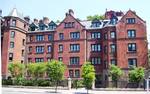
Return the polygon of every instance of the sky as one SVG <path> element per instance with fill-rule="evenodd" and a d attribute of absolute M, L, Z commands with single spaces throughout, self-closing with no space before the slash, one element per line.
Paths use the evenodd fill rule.
<path fill-rule="evenodd" d="M 65 16 L 65 14 L 68 10 L 69 9 L 73 9 L 74 13 L 76 18 L 78 18 L 82 20 L 85 20 L 87 16 L 91 15 L 100 14 L 104 14 L 106 10 L 111 10 L 120 11 L 120 10 L 124 12 L 128 11 L 130 9 L 136 11 L 137 15 L 141 17 L 142 19 L 146 21 L 147 25 L 147 34 L 149 42 L 150 42 L 150 9 L 150 1 L 148 0 L 0 0 L 0 10 L 1 8 L 3 12 L 2 16 L 7 16 L 14 7 L 25 16 L 31 16 L 29 17 L 33 20 L 35 18 L 42 19 L 43 17 L 47 17 L 51 20 L 55 20 L 53 21 L 59 20 L 63 20 Z"/>

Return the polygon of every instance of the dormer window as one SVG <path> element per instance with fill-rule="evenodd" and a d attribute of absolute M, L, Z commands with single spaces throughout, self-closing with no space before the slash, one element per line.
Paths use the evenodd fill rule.
<path fill-rule="evenodd" d="M 92 23 L 91 27 L 98 27 L 102 24 L 101 23 L 100 21 L 96 19 L 97 20 L 93 20 Z"/>
<path fill-rule="evenodd" d="M 50 25 L 49 28 L 50 30 L 54 30 L 56 27 L 56 25 Z"/>
<path fill-rule="evenodd" d="M 134 24 L 135 22 L 135 18 L 127 18 L 126 21 L 127 24 Z"/>
<path fill-rule="evenodd" d="M 49 29 L 52 30 L 54 30 L 55 29 L 57 25 L 52 21 L 47 25 L 49 25 Z"/>
<path fill-rule="evenodd" d="M 64 24 L 64 28 L 74 28 L 74 22 L 65 22 Z"/>

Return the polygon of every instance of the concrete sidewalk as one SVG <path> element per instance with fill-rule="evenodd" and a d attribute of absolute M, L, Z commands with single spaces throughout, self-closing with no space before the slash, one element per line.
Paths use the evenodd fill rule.
<path fill-rule="evenodd" d="M 91 89 L 94 91 L 145 91 L 144 88 L 94 88 L 96 89 Z M 31 86 L 14 86 L 10 85 L 6 85 L 1 87 L 12 88 L 21 88 L 34 89 L 55 89 L 55 87 L 45 87 Z M 58 88 L 57 86 L 58 90 L 69 90 L 69 88 L 67 87 L 62 87 L 58 86 Z M 81 89 L 85 89 L 83 88 L 78 88 Z"/>
<path fill-rule="evenodd" d="M 87 92 L 86 89 L 81 88 L 83 89 L 78 89 L 76 90 L 77 89 L 65 90 L 58 90 L 57 93 L 55 93 L 55 90 L 53 89 L 36 89 L 22 88 L 12 88 L 8 87 L 10 88 L 4 87 L 2 87 L 2 94 L 87 94 L 85 93 Z M 101 91 L 89 90 L 89 93 L 92 94 L 149 94 L 145 91 Z"/>

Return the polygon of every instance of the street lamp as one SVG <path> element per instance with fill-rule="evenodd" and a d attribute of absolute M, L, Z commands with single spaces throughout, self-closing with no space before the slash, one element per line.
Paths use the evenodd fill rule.
<path fill-rule="evenodd" d="M 149 86 L 150 82 L 149 84 L 150 79 L 150 75 L 147 79 L 147 94 L 149 94 Z"/>

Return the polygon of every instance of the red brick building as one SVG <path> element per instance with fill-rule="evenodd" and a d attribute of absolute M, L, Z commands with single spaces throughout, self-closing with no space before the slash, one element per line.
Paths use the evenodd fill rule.
<path fill-rule="evenodd" d="M 8 75 L 8 63 L 13 62 L 11 61 L 24 63 L 25 61 L 25 55 L 26 39 L 26 34 L 28 30 L 28 22 L 26 21 L 25 20 L 22 15 L 18 12 L 16 8 L 14 8 L 10 13 L 9 15 L 4 17 L 3 19 L 4 19 L 2 26 L 1 38 L 2 44 L 1 42 L 2 51 L 1 56 L 2 54 L 2 77 L 4 77 Z"/>
<path fill-rule="evenodd" d="M 33 62 L 46 62 L 54 59 L 62 61 L 67 67 L 67 69 L 65 73 L 65 77 L 77 78 L 81 78 L 81 67 L 86 61 L 90 61 L 94 65 L 96 72 L 96 78 L 98 78 L 97 83 L 101 84 L 108 79 L 108 69 L 110 64 L 114 64 L 118 66 L 124 70 L 127 70 L 134 66 L 141 66 L 146 67 L 148 63 L 147 64 L 148 53 L 148 49 L 146 33 L 146 22 L 141 19 L 135 12 L 130 10 L 124 14 L 123 12 L 106 11 L 105 16 L 105 20 L 98 20 L 96 19 L 92 21 L 86 21 L 88 20 L 81 21 L 74 17 L 74 12 L 70 9 L 66 14 L 66 16 L 61 23 L 55 23 L 51 21 L 46 17 L 39 21 L 36 18 L 30 25 L 29 32 L 27 29 L 21 28 L 26 33 L 21 33 L 19 40 L 15 41 L 21 44 L 22 38 L 27 39 L 25 46 L 27 54 L 25 56 L 26 63 Z M 1 53 L 7 56 L 10 54 L 9 49 L 10 49 L 9 45 L 10 39 L 9 33 L 3 35 L 3 39 L 8 41 L 2 44 L 4 51 Z M 22 45 L 21 45 L 14 49 L 20 49 L 20 52 L 17 52 L 18 55 L 14 56 L 14 60 L 21 60 L 20 54 L 22 50 Z M 5 70 L 9 59 L 2 55 L 3 61 L 2 60 L 3 66 L 4 71 Z M 27 22 L 18 17 L 16 18 L 24 22 L 24 24 Z M 3 30 L 5 32 L 10 31 L 10 27 L 8 30 Z M 9 18 L 8 16 L 3 19 Z M 15 32 L 19 32 L 19 30 Z"/>

